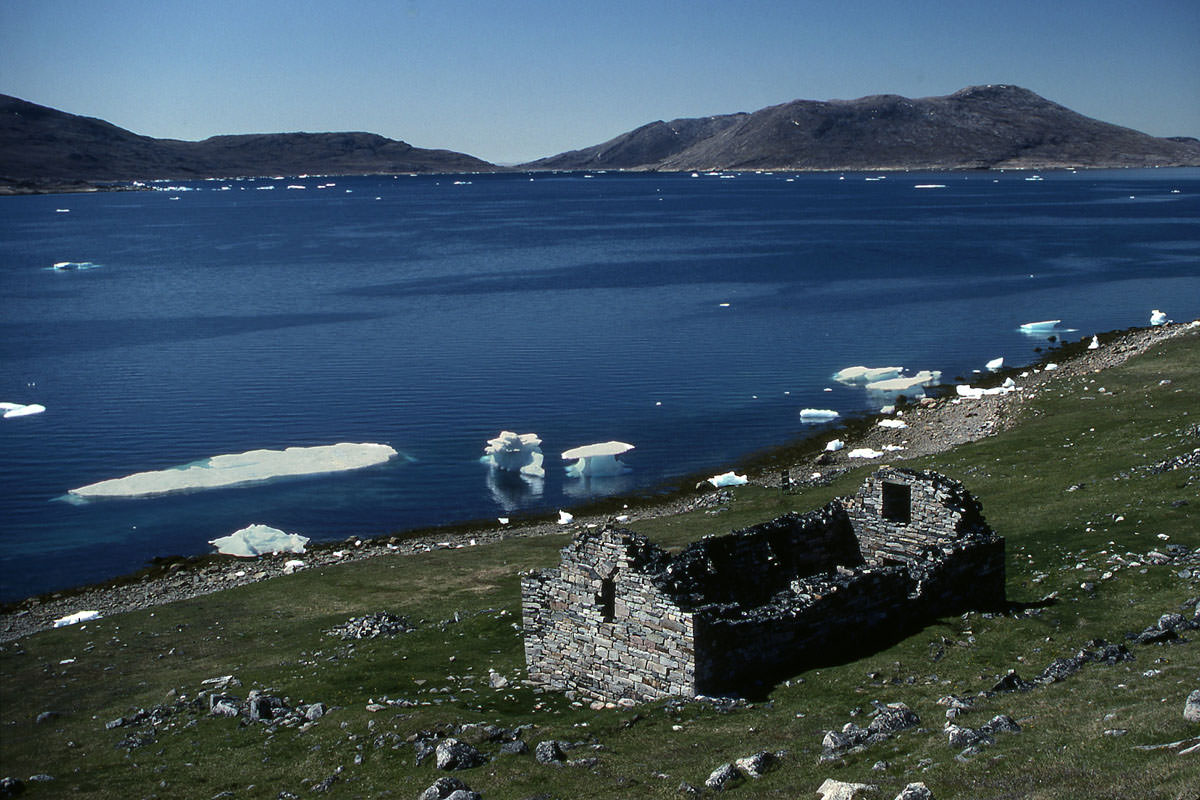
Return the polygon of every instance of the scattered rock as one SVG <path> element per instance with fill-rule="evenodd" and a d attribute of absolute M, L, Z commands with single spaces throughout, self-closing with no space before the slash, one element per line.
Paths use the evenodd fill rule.
<path fill-rule="evenodd" d="M 59 712 L 47 710 L 42 712 L 37 715 L 36 720 L 38 724 L 45 722 L 52 721 L 60 716 Z"/>
<path fill-rule="evenodd" d="M 539 763 L 546 764 L 561 764 L 566 761 L 566 755 L 564 745 L 565 743 L 555 740 L 547 740 L 538 743 L 535 748 L 535 758 Z"/>
<path fill-rule="evenodd" d="M 733 763 L 725 763 L 714 769 L 705 782 L 706 787 L 715 791 L 723 791 L 739 784 L 745 779 Z"/>
<path fill-rule="evenodd" d="M 406 618 L 383 611 L 349 619 L 345 623 L 325 631 L 326 635 L 336 636 L 344 640 L 353 640 L 372 639 L 384 636 L 394 636 L 414 631 L 415 627 L 409 624 Z"/>
<path fill-rule="evenodd" d="M 980 730 L 988 734 L 993 734 L 1001 731 L 1005 732 L 1020 733 L 1021 729 L 1020 725 L 1008 715 L 1001 714 L 995 716 L 988 722 L 981 726 Z"/>
<path fill-rule="evenodd" d="M 869 792 L 874 792 L 878 790 L 876 786 L 867 784 L 842 782 L 832 779 L 826 779 L 816 791 L 822 796 L 822 800 L 854 800 Z"/>
<path fill-rule="evenodd" d="M 529 748 L 526 742 L 520 739 L 515 739 L 517 740 L 502 743 L 500 749 L 500 753 L 510 755 L 523 755 L 529 753 Z"/>
<path fill-rule="evenodd" d="M 473 791 L 459 779 L 452 777 L 442 777 L 420 794 L 417 800 L 482 800 L 482 796 Z"/>
<path fill-rule="evenodd" d="M 1007 675 L 998 682 L 992 687 L 991 692 L 998 693 L 1017 691 L 1025 691 L 1033 688 L 1035 684 L 1023 680 L 1014 670 L 1010 670 Z"/>
<path fill-rule="evenodd" d="M 909 783 L 896 797 L 895 800 L 933 800 L 933 795 L 930 789 L 922 782 Z"/>
<path fill-rule="evenodd" d="M 761 751 L 752 755 L 738 759 L 734 762 L 737 769 L 750 778 L 757 779 L 775 767 L 779 760 L 777 754 L 767 751 Z"/>
<path fill-rule="evenodd" d="M 1187 722 L 1194 723 L 1200 723 L 1200 689 L 1191 692 L 1186 699 L 1183 711 L 1183 717 Z"/>
<path fill-rule="evenodd" d="M 882 708 L 868 726 L 868 730 L 873 732 L 889 734 L 920 725 L 920 717 L 903 703 L 895 703 Z"/>
<path fill-rule="evenodd" d="M 445 770 L 455 770 L 472 768 L 486 762 L 487 758 L 472 746 L 455 738 L 451 737 L 440 741 L 435 748 L 435 764 L 438 769 Z"/>

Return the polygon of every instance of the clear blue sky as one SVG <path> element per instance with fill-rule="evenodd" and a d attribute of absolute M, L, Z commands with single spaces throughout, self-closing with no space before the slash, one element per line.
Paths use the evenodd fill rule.
<path fill-rule="evenodd" d="M 98 117 L 142 134 L 191 140 L 224 133 L 366 130 L 426 147 L 444 147 L 498 162 L 516 162 L 590 145 L 656 119 L 748 111 L 794 99 L 852 98 L 870 94 L 941 95 L 975 83 L 1015 83 L 1089 116 L 1159 135 L 1200 135 L 1200 0 L 816 0 L 728 0 L 510 0 L 502 2 L 439 0 L 0 0 L 0 92 L 71 112 Z"/>

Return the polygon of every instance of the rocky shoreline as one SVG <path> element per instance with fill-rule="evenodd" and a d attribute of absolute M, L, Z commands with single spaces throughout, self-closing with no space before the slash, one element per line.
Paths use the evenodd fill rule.
<path fill-rule="evenodd" d="M 376 557 L 398 557 L 441 549 L 461 549 L 515 537 L 541 536 L 613 521 L 610 515 L 580 514 L 567 527 L 550 520 L 458 527 L 453 533 L 435 530 L 410 536 L 355 539 L 312 546 L 301 558 L 292 553 L 248 559 L 215 556 L 169 559 L 149 570 L 104 584 L 20 601 L 0 616 L 0 642 L 12 641 L 54 627 L 55 620 L 84 611 L 97 611 L 102 617 L 188 599 L 306 569 Z M 865 462 L 849 457 L 854 450 L 869 448 L 884 454 L 873 461 L 881 464 L 929 455 L 989 436 L 1013 426 L 1022 418 L 1026 402 L 1062 382 L 1115 366 L 1159 343 L 1200 326 L 1200 321 L 1101 334 L 1099 349 L 1053 355 L 1064 359 L 1051 370 L 1048 363 L 1014 371 L 1012 392 L 967 400 L 952 396 L 926 400 L 900 410 L 896 416 L 906 427 L 871 426 L 859 434 L 840 431 L 830 434 L 850 439 L 842 450 L 823 453 L 815 459 L 791 458 L 772 467 L 748 469 L 750 483 L 778 488 L 785 470 L 794 485 L 824 481 Z M 636 503 L 626 512 L 631 520 L 668 516 L 725 502 L 727 495 L 715 489 L 662 501 Z M 303 567 L 288 563 L 303 560 Z"/>

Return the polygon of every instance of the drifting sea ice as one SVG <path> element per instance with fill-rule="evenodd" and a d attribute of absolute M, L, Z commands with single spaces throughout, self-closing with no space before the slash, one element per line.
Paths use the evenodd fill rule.
<path fill-rule="evenodd" d="M 736 475 L 732 470 L 726 473 L 711 477 L 707 480 L 713 487 L 720 488 L 744 485 L 748 483 L 748 477 Z"/>
<path fill-rule="evenodd" d="M 261 482 L 277 478 L 311 475 L 358 469 L 384 463 L 397 455 L 397 451 L 387 445 L 371 443 L 340 443 L 332 445 L 309 447 L 291 447 L 284 450 L 253 450 L 242 453 L 221 455 L 170 469 L 137 473 L 120 478 L 103 481 L 68 491 L 70 496 L 83 499 L 102 497 L 140 497 L 200 489 L 222 488 Z"/>
<path fill-rule="evenodd" d="M 4 410 L 3 418 L 13 418 L 33 415 L 43 413 L 46 409 L 42 404 L 22 404 L 6 402 L 0 402 L 0 410 Z"/>
<path fill-rule="evenodd" d="M 868 391 L 885 394 L 910 392 L 915 389 L 936 384 L 940 381 L 941 372 L 937 370 L 921 370 L 911 376 L 899 376 L 888 379 L 868 382 L 865 387 Z"/>
<path fill-rule="evenodd" d="M 571 477 L 604 476 L 613 476 L 623 474 L 631 470 L 628 466 L 617 460 L 616 456 L 634 449 L 634 445 L 617 441 L 606 442 L 582 446 L 565 451 L 561 454 L 563 459 L 577 462 L 566 467 L 567 475 Z"/>
<path fill-rule="evenodd" d="M 297 534 L 288 534 L 281 530 L 260 524 L 255 524 L 239 530 L 232 534 L 209 541 L 222 554 L 244 557 L 254 557 L 265 554 L 285 552 L 304 553 L 308 538 Z"/>
<path fill-rule="evenodd" d="M 1166 314 L 1160 310 L 1154 309 L 1151 314 L 1150 323 L 1151 326 L 1160 326 L 1165 325 L 1168 321 Z"/>
<path fill-rule="evenodd" d="M 826 409 L 815 409 L 807 408 L 801 410 L 800 415 L 801 421 L 811 423 L 816 423 L 830 421 L 838 417 L 839 413 L 837 411 Z"/>
<path fill-rule="evenodd" d="M 519 434 L 509 431 L 501 431 L 498 437 L 490 440 L 484 450 L 483 461 L 500 470 L 520 473 L 536 477 L 544 477 L 543 454 L 540 447 L 542 441 L 535 433 Z"/>
<path fill-rule="evenodd" d="M 990 371 L 996 371 L 1002 368 L 1004 363 L 1003 357 L 998 357 L 987 362 L 985 366 Z"/>
<path fill-rule="evenodd" d="M 1054 319 L 1020 324 L 1019 331 L 1026 333 L 1040 333 L 1053 330 L 1057 325 L 1061 323 L 1062 319 Z"/>
<path fill-rule="evenodd" d="M 890 367 L 870 368 L 863 366 L 853 366 L 842 369 L 832 375 L 833 380 L 847 385 L 860 384 L 865 384 L 899 377 L 903 372 L 904 367 Z"/>

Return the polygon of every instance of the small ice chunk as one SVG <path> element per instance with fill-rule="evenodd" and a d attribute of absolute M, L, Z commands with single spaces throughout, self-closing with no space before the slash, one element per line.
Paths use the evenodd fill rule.
<path fill-rule="evenodd" d="M 1049 363 L 1044 366 L 1044 371 L 1053 371 L 1058 369 L 1058 365 L 1055 363 Z"/>
<path fill-rule="evenodd" d="M 906 423 L 900 420 L 894 419 L 884 419 L 878 421 L 877 424 L 880 427 L 894 429 L 900 429 L 908 427 Z"/>
<path fill-rule="evenodd" d="M 1100 345 L 1098 338 L 1098 336 L 1094 335 L 1091 342 L 1087 347 L 1088 350 L 1094 350 L 1099 349 Z"/>
<path fill-rule="evenodd" d="M 835 439 L 828 442 L 825 447 L 825 452 L 834 452 L 842 450 L 845 446 L 845 442 L 839 439 Z"/>
<path fill-rule="evenodd" d="M 558 513 L 559 515 L 558 524 L 563 525 L 571 523 L 574 519 L 573 515 L 568 512 L 559 509 Z"/>
<path fill-rule="evenodd" d="M 285 562 L 283 570 L 285 574 L 293 574 L 295 571 L 304 567 L 305 563 L 304 561 L 297 559 L 293 559 Z"/>
<path fill-rule="evenodd" d="M 96 610 L 81 611 L 61 617 L 53 621 L 53 627 L 57 628 L 76 624 L 100 618 L 100 612 Z"/>
<path fill-rule="evenodd" d="M 998 357 L 987 362 L 985 366 L 990 371 L 996 371 L 1002 368 L 1004 361 L 1003 357 Z"/>
<path fill-rule="evenodd" d="M 497 517 L 499 524 L 504 525 L 508 525 L 510 521 L 510 517 Z"/>
<path fill-rule="evenodd" d="M 226 536 L 212 540 L 208 543 L 216 547 L 219 553 L 241 557 L 254 557 L 265 554 L 285 552 L 304 553 L 308 538 L 295 534 L 289 534 L 266 525 L 254 524 Z"/>
<path fill-rule="evenodd" d="M 619 523 L 627 523 L 630 519 L 629 515 L 619 515 L 615 517 L 615 521 Z"/>
<path fill-rule="evenodd" d="M 837 411 L 826 409 L 817 409 L 807 408 L 801 410 L 800 415 L 801 421 L 811 423 L 816 423 L 830 421 L 840 416 Z"/>
<path fill-rule="evenodd" d="M 612 476 L 622 474 L 629 471 L 629 467 L 615 457 L 634 449 L 634 445 L 617 441 L 610 441 L 578 447 L 565 451 L 561 455 L 564 460 L 576 460 L 576 463 L 566 466 L 566 472 L 570 477 L 600 476 Z"/>
<path fill-rule="evenodd" d="M 1160 326 L 1165 325 L 1168 321 L 1166 314 L 1160 310 L 1154 309 L 1151 314 L 1150 323 L 1151 326 Z"/>
<path fill-rule="evenodd" d="M 1020 324 L 1019 328 L 1022 332 L 1031 333 L 1039 333 L 1052 330 L 1063 320 L 1055 319 Z"/>
<path fill-rule="evenodd" d="M 1014 391 L 1015 386 L 1004 386 L 989 388 L 988 389 L 973 387 L 968 384 L 956 385 L 956 393 L 959 397 L 967 399 L 979 399 L 986 396 L 994 396 L 1008 394 Z"/>
<path fill-rule="evenodd" d="M 1016 387 L 1015 381 L 1011 377 L 1007 377 L 1002 385 L 1003 388 L 1010 389 L 1015 389 Z"/>
<path fill-rule="evenodd" d="M 543 456 L 540 446 L 542 440 L 534 433 L 519 434 L 509 431 L 501 431 L 498 437 L 490 440 L 485 448 L 483 460 L 498 469 L 510 472 L 516 472 L 537 477 L 544 477 Z"/>
<path fill-rule="evenodd" d="M 4 409 L 3 418 L 13 418 L 33 415 L 42 413 L 46 410 L 44 406 L 40 404 L 31 404 L 25 405 L 13 403 L 0 403 L 0 409 Z"/>
<path fill-rule="evenodd" d="M 904 367 L 887 367 L 871 368 L 864 366 L 851 366 L 835 372 L 832 377 L 837 382 L 849 385 L 856 384 L 864 384 L 899 377 L 903 372 Z"/>
<path fill-rule="evenodd" d="M 736 475 L 734 471 L 729 472 L 714 476 L 706 480 L 716 488 L 744 485 L 748 483 L 748 477 Z"/>
<path fill-rule="evenodd" d="M 946 184 L 919 184 L 914 186 L 915 189 L 939 189 L 946 188 Z"/>
<path fill-rule="evenodd" d="M 878 458 L 884 455 L 884 453 L 870 448 L 859 448 L 850 451 L 848 454 L 848 458 L 865 459 L 873 459 Z"/>
<path fill-rule="evenodd" d="M 358 469 L 384 463 L 397 455 L 397 451 L 388 445 L 372 443 L 340 443 L 332 445 L 305 447 L 290 447 L 283 450 L 253 450 L 242 453 L 221 455 L 169 469 L 138 473 L 120 478 L 107 480 L 70 490 L 68 494 L 82 498 L 107 497 L 142 497 L 184 491 L 237 486 L 261 482 L 277 478 L 303 476 Z"/>

